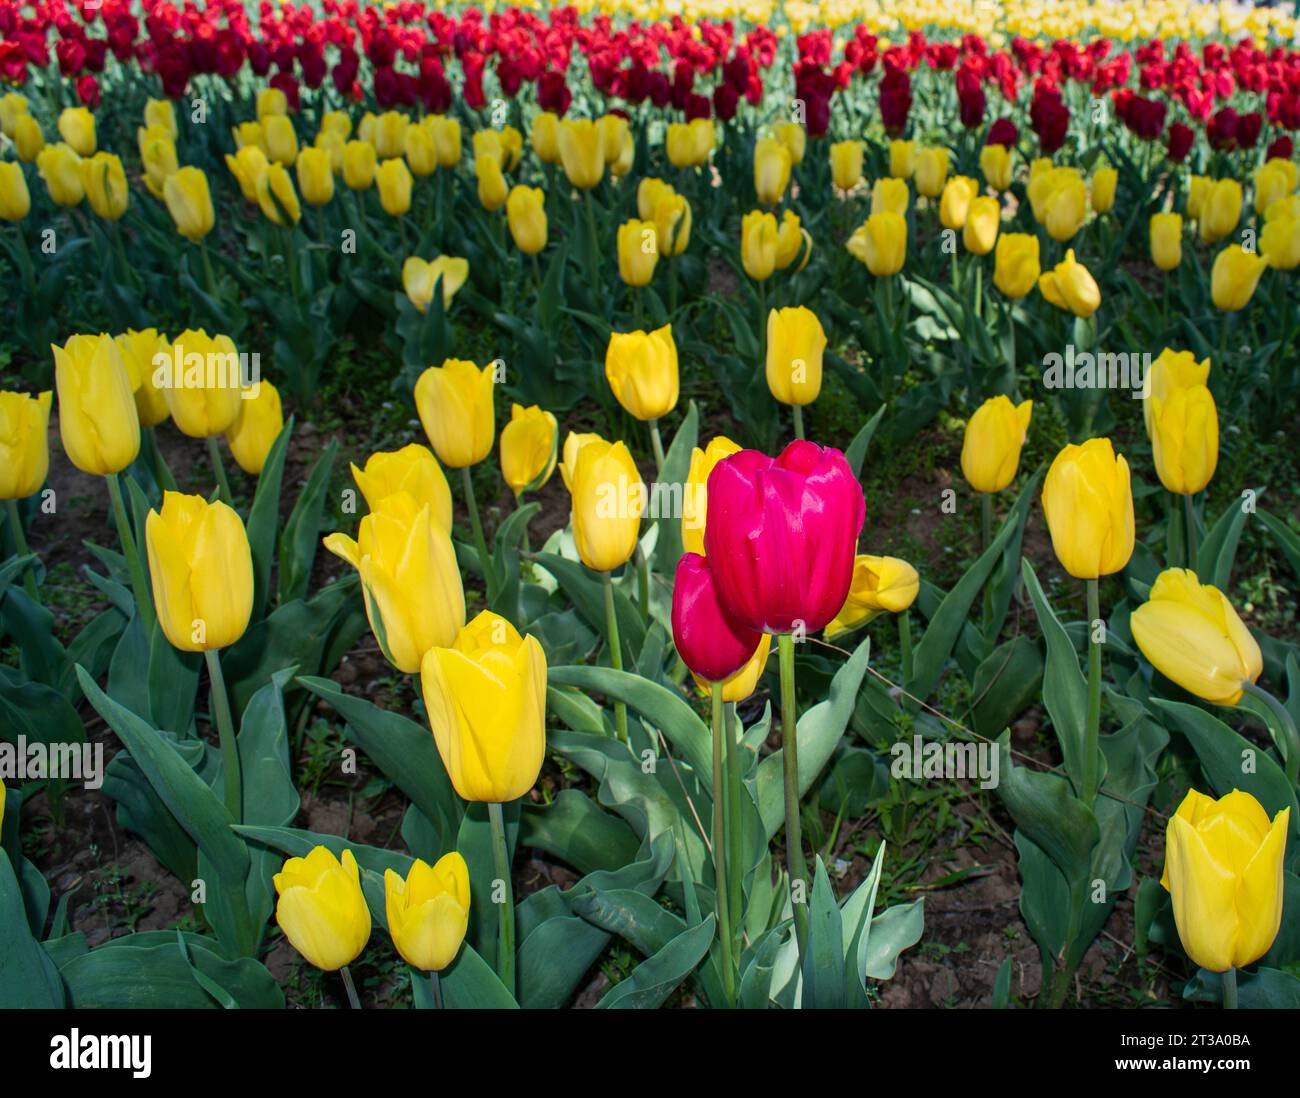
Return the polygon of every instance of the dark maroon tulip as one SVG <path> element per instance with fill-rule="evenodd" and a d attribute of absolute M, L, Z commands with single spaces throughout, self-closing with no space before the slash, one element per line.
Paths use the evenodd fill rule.
<path fill-rule="evenodd" d="M 673 595 L 672 622 L 674 640 L 680 656 L 692 672 L 709 681 L 723 681 L 744 666 L 753 655 L 761 641 L 761 634 L 736 623 L 728 615 L 720 600 L 713 574 L 706 557 L 688 552 L 678 562 Z"/>

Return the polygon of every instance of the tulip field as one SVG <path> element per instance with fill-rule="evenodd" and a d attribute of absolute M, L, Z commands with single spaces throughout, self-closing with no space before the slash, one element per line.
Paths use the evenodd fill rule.
<path fill-rule="evenodd" d="M 718 1008 L 1151 1008 L 1182 1015 L 1300 1006 L 1300 460 L 1300 28 L 1294 7 L 1162 0 L 678 0 L 584 0 L 573 6 L 331 0 L 0 0 L 0 1006 L 12 1008 Z"/>

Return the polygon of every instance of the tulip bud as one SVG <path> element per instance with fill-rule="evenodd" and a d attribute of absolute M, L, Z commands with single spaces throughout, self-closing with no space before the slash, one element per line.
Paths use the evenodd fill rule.
<path fill-rule="evenodd" d="M 330 130 L 318 133 L 313 146 L 327 155 L 330 169 L 335 176 L 341 174 L 343 170 L 346 141 L 338 132 Z M 299 163 L 301 166 L 301 153 Z"/>
<path fill-rule="evenodd" d="M 476 156 L 474 165 L 477 182 L 477 192 L 480 203 L 488 212 L 496 212 L 508 201 L 509 188 L 502 171 L 500 162 L 496 156 L 488 155 Z"/>
<path fill-rule="evenodd" d="M 611 333 L 605 359 L 605 375 L 615 398 L 626 411 L 642 421 L 656 420 L 672 411 L 678 400 L 678 355 L 670 324 L 651 332 Z"/>
<path fill-rule="evenodd" d="M 571 521 L 576 549 L 583 563 L 594 571 L 609 572 L 627 563 L 637 546 L 640 521 L 646 498 L 645 486 L 625 444 L 592 437 L 578 445 L 569 475 L 571 497 Z M 566 441 L 566 464 L 569 457 L 569 446 Z"/>
<path fill-rule="evenodd" d="M 1276 218 L 1265 223 L 1260 232 L 1259 241 L 1260 253 L 1272 269 L 1290 271 L 1300 265 L 1300 218 Z"/>
<path fill-rule="evenodd" d="M 19 221 L 26 217 L 30 210 L 31 200 L 23 170 L 19 164 L 12 162 L 0 162 L 0 218 L 12 222 Z"/>
<path fill-rule="evenodd" d="M 468 278 L 469 267 L 468 260 L 458 257 L 440 256 L 428 262 L 412 255 L 404 262 L 402 270 L 403 287 L 410 301 L 419 312 L 424 312 L 432 300 L 436 283 L 442 278 L 442 300 L 444 309 L 450 306 L 452 299 Z"/>
<path fill-rule="evenodd" d="M 797 166 L 801 163 L 805 155 L 807 140 L 807 130 L 797 122 L 785 121 L 776 124 L 773 128 L 774 137 L 790 152 L 792 165 Z"/>
<path fill-rule="evenodd" d="M 832 621 L 824 628 L 827 641 L 853 630 L 868 622 L 881 613 L 902 613 L 910 607 L 919 593 L 919 575 L 909 563 L 898 558 L 867 555 L 859 555 L 855 558 L 851 584 L 843 606 Z"/>
<path fill-rule="evenodd" d="M 353 477 L 370 510 L 375 511 L 384 498 L 402 491 L 410 495 L 418 507 L 428 506 L 431 520 L 442 533 L 450 534 L 452 527 L 452 501 L 446 477 L 431 450 L 423 445 L 413 443 L 394 451 L 379 451 L 371 454 L 362 470 L 351 464 Z"/>
<path fill-rule="evenodd" d="M 876 277 L 887 277 L 899 273 L 906 259 L 907 243 L 907 221 L 900 215 L 889 211 L 871 215 L 854 233 L 847 244 L 847 250 L 868 267 L 869 271 Z"/>
<path fill-rule="evenodd" d="M 237 150 L 252 146 L 260 148 L 263 153 L 267 153 L 267 146 L 264 129 L 261 123 L 256 121 L 249 121 L 232 128 L 232 134 Z"/>
<path fill-rule="evenodd" d="M 709 682 L 722 682 L 744 667 L 757 650 L 762 633 L 735 622 L 730 618 L 720 598 L 708 558 L 688 552 L 678 561 L 673 591 L 672 626 L 675 645 L 683 661 L 695 675 Z"/>
<path fill-rule="evenodd" d="M 1285 876 L 1284 864 L 1291 808 L 1282 808 L 1270 823 L 1266 811 L 1252 795 L 1237 789 L 1217 801 L 1192 789 L 1167 825 L 1162 886 L 1170 892 L 1175 921 L 1183 947 L 1196 965 L 1217 973 L 1251 964 L 1269 951 L 1281 927 Z"/>
<path fill-rule="evenodd" d="M 914 173 L 917 151 L 917 142 L 898 139 L 894 139 L 889 144 L 890 176 L 896 179 L 904 180 L 911 179 Z"/>
<path fill-rule="evenodd" d="M 553 113 L 544 111 L 535 116 L 530 134 L 531 143 L 539 159 L 546 164 L 560 163 L 559 136 L 559 117 Z"/>
<path fill-rule="evenodd" d="M 1051 174 L 1055 182 L 1042 202 L 1042 223 L 1053 240 L 1063 243 L 1073 238 L 1082 226 L 1087 214 L 1087 190 L 1082 178 L 1076 173 L 1063 168 Z"/>
<path fill-rule="evenodd" d="M 283 90 L 273 87 L 268 87 L 259 90 L 256 97 L 256 111 L 259 121 L 265 123 L 268 117 L 279 116 L 284 116 L 288 114 L 288 102 L 287 97 Z"/>
<path fill-rule="evenodd" d="M 330 152 L 318 147 L 304 148 L 297 159 L 296 170 L 298 186 L 303 198 L 309 205 L 316 207 L 324 206 L 330 202 L 334 193 L 334 179 Z"/>
<path fill-rule="evenodd" d="M 543 190 L 522 185 L 517 185 L 511 189 L 507 201 L 507 217 L 509 230 L 516 246 L 526 255 L 536 255 L 545 248 L 548 236 L 548 224 L 545 209 L 545 196 Z"/>
<path fill-rule="evenodd" d="M 35 119 L 27 115 L 22 115 L 16 120 L 13 138 L 19 158 L 26 163 L 35 162 L 45 146 L 44 138 L 39 125 Z"/>
<path fill-rule="evenodd" d="M 1296 165 L 1288 160 L 1271 159 L 1255 171 L 1254 182 L 1255 188 L 1254 203 L 1256 214 L 1264 214 L 1271 205 L 1285 198 L 1297 188 Z"/>
<path fill-rule="evenodd" d="M 1181 263 L 1183 221 L 1181 215 L 1174 213 L 1157 213 L 1151 216 L 1149 232 L 1150 236 L 1150 249 L 1152 260 L 1159 269 L 1165 271 L 1173 270 Z"/>
<path fill-rule="evenodd" d="M 1010 149 L 1000 144 L 984 145 L 980 155 L 980 169 L 990 187 L 996 191 L 1003 192 L 1010 188 L 1013 171 L 1013 161 Z"/>
<path fill-rule="evenodd" d="M 165 131 L 174 141 L 179 135 L 173 106 L 170 100 L 149 98 L 146 102 L 143 116 L 145 127 L 157 127 Z"/>
<path fill-rule="evenodd" d="M 1093 438 L 1080 445 L 1068 444 L 1057 456 L 1048 471 L 1042 493 L 1042 503 L 1056 555 L 1068 573 L 1078 579 L 1095 579 L 1123 570 L 1133 552 L 1135 537 L 1134 513 L 1128 464 L 1123 457 L 1115 454 L 1110 439 Z"/>
<path fill-rule="evenodd" d="M 1268 266 L 1267 261 L 1259 256 L 1244 250 L 1239 244 L 1232 244 L 1223 249 L 1216 258 L 1212 268 L 1211 283 L 1211 297 L 1216 308 L 1229 312 L 1239 311 L 1249 303 L 1264 269 Z"/>
<path fill-rule="evenodd" d="M 443 764 L 459 797 L 470 802 L 506 803 L 525 795 L 536 782 L 545 754 L 546 657 L 540 644 L 532 635 L 522 637 L 506 619 L 486 609 L 460 631 L 452 645 L 430 647 L 421 664 L 421 685 L 428 718 Z"/>
<path fill-rule="evenodd" d="M 721 603 L 732 620 L 751 629 L 771 633 L 787 633 L 800 629 L 810 632 L 823 628 L 843 605 L 851 582 L 857 540 L 866 514 L 861 487 L 841 452 L 797 439 L 775 460 L 755 451 L 743 451 L 720 461 L 709 476 L 705 545 Z"/>
<path fill-rule="evenodd" d="M 971 201 L 963 230 L 963 243 L 967 251 L 977 255 L 987 255 L 993 250 L 999 231 L 1002 211 L 998 199 L 987 196 L 979 196 Z"/>
<path fill-rule="evenodd" d="M 167 377 L 163 390 L 168 409 L 178 429 L 191 437 L 206 438 L 224 434 L 232 427 L 240 411 L 242 381 L 239 355 L 233 342 L 226 334 L 210 337 L 204 329 L 190 329 L 177 336 L 172 347 L 172 359 L 180 365 L 181 378 Z"/>
<path fill-rule="evenodd" d="M 1107 213 L 1113 208 L 1118 175 L 1117 170 L 1111 167 L 1103 167 L 1096 170 L 1092 176 L 1091 187 L 1091 204 L 1094 211 L 1099 214 Z"/>
<path fill-rule="evenodd" d="M 822 385 L 823 355 L 827 341 L 821 322 L 815 313 L 803 306 L 769 310 L 767 328 L 766 379 L 769 390 L 777 401 L 789 405 L 807 405 L 816 400 Z"/>
<path fill-rule="evenodd" d="M 1192 496 L 1207 486 L 1217 466 L 1219 431 L 1216 405 L 1208 387 L 1199 386 L 1174 388 L 1165 398 L 1152 396 L 1148 399 L 1149 427 L 1155 466 L 1161 482 L 1169 492 Z"/>
<path fill-rule="evenodd" d="M 1243 202 L 1242 185 L 1235 179 L 1223 179 L 1213 183 L 1206 195 L 1199 220 L 1202 239 L 1207 243 L 1213 243 L 1230 235 L 1235 229 L 1240 219 Z"/>
<path fill-rule="evenodd" d="M 246 201 L 257 204 L 260 184 L 269 167 L 269 161 L 261 149 L 254 145 L 247 145 L 234 155 L 228 154 L 224 158 L 228 169 L 235 178 Z M 169 163 L 168 152 L 173 159 L 175 154 L 174 146 L 169 149 L 155 142 L 150 145 L 151 152 L 160 154 L 157 172 L 165 185 L 165 179 L 178 169 Z M 304 169 L 300 162 L 299 169 L 300 182 Z M 150 179 L 156 173 L 151 170 Z M 151 166 L 146 158 L 146 167 Z"/>
<path fill-rule="evenodd" d="M 376 170 L 377 156 L 375 148 L 367 142 L 359 140 L 353 140 L 346 143 L 343 153 L 343 178 L 347 187 L 355 191 L 365 191 L 373 185 Z"/>
<path fill-rule="evenodd" d="M 262 380 L 244 390 L 235 422 L 226 434 L 226 440 L 236 461 L 244 472 L 251 476 L 259 476 L 272 446 L 281 432 L 284 422 L 280 396 L 275 387 L 269 382 Z"/>
<path fill-rule="evenodd" d="M 38 173 L 46 184 L 51 200 L 57 205 L 70 208 L 79 204 L 84 196 L 84 187 L 81 158 L 66 143 L 43 147 L 36 159 Z"/>
<path fill-rule="evenodd" d="M 1005 489 L 1015 477 L 1032 413 L 1032 400 L 1027 400 L 1016 406 L 1004 395 L 999 395 L 984 402 L 971 417 L 966 426 L 961 457 L 962 474 L 977 492 L 992 493 Z"/>
<path fill-rule="evenodd" d="M 266 150 L 270 160 L 286 167 L 294 164 L 298 154 L 298 140 L 292 121 L 285 115 L 272 115 L 263 120 L 263 131 L 266 144 Z"/>
<path fill-rule="evenodd" d="M 114 221 L 120 219 L 127 209 L 129 198 L 126 177 L 120 158 L 110 153 L 99 152 L 81 162 L 83 177 L 83 186 L 92 209 L 101 219 Z"/>
<path fill-rule="evenodd" d="M 711 118 L 695 118 L 689 124 L 689 132 L 693 153 L 692 163 L 697 166 L 702 166 L 707 162 L 716 145 L 716 134 L 714 124 Z"/>
<path fill-rule="evenodd" d="M 258 181 L 258 204 L 263 214 L 275 225 L 295 224 L 301 219 L 301 207 L 291 178 L 283 163 L 276 162 L 270 164 Z"/>
<path fill-rule="evenodd" d="M 833 185 L 842 191 L 850 190 L 861 182 L 863 169 L 864 143 L 860 141 L 848 140 L 832 144 L 829 152 Z"/>
<path fill-rule="evenodd" d="M 693 448 L 690 465 L 683 495 L 681 527 L 681 535 L 684 551 L 704 556 L 704 535 L 707 517 L 707 482 L 710 474 L 720 460 L 740 451 L 741 447 L 725 436 L 718 436 L 711 440 L 705 449 Z"/>
<path fill-rule="evenodd" d="M 344 849 L 341 862 L 324 846 L 317 846 L 304 858 L 289 858 L 273 879 L 277 894 L 276 921 L 293 947 L 316 968 L 329 972 L 336 971 L 355 960 L 365 948 L 371 932 L 371 917 L 360 884 L 358 865 L 351 851 Z"/>
<path fill-rule="evenodd" d="M 624 140 L 629 134 L 628 119 L 616 114 L 606 114 L 596 121 L 602 148 L 602 154 L 606 163 L 611 164 L 618 159 L 622 151 Z"/>
<path fill-rule="evenodd" d="M 417 125 L 410 125 L 404 134 L 404 153 L 408 167 L 414 176 L 427 177 L 433 174 L 437 167 L 437 152 L 432 136 L 427 128 Z"/>
<path fill-rule="evenodd" d="M 674 167 L 683 168 L 694 166 L 697 162 L 694 135 L 688 123 L 674 123 L 668 125 L 665 144 L 669 161 Z"/>
<path fill-rule="evenodd" d="M 945 148 L 923 148 L 916 154 L 914 173 L 918 193 L 929 198 L 939 197 L 947 179 L 949 168 L 949 150 Z"/>
<path fill-rule="evenodd" d="M 213 228 L 215 216 L 206 175 L 201 169 L 187 166 L 168 176 L 164 184 L 164 198 L 169 212 L 177 228 L 178 233 L 193 243 L 201 241 Z"/>
<path fill-rule="evenodd" d="M 325 548 L 357 569 L 364 593 L 366 610 L 371 629 L 387 660 L 400 671 L 411 674 L 420 669 L 422 656 L 433 647 L 451 644 L 466 620 L 463 587 L 450 534 L 439 526 L 427 503 L 419 503 L 406 491 L 400 490 L 371 504 L 371 512 L 361 519 L 356 541 L 341 533 L 329 534 L 323 541 Z"/>
<path fill-rule="evenodd" d="M 673 193 L 670 188 L 670 193 L 660 195 L 653 213 L 657 242 L 662 254 L 669 257 L 682 254 L 689 244 L 692 226 L 692 210 L 689 202 L 684 196 Z"/>
<path fill-rule="evenodd" d="M 757 647 L 754 653 L 744 665 L 721 681 L 721 698 L 724 703 L 738 703 L 746 700 L 753 694 L 766 669 L 771 649 L 772 635 L 767 633 L 760 633 Z M 693 672 L 691 673 L 702 694 L 708 697 L 712 691 L 712 682 Z"/>
<path fill-rule="evenodd" d="M 454 167 L 460 162 L 462 143 L 461 126 L 457 119 L 440 116 L 430 116 L 423 121 L 433 136 L 437 151 L 439 167 L 446 168 Z"/>
<path fill-rule="evenodd" d="M 1039 245 L 1038 237 L 1032 234 L 1016 233 L 1007 233 L 999 236 L 996 244 L 994 282 L 997 289 L 1006 296 L 1015 299 L 1023 298 L 1038 282 L 1040 274 Z"/>
<path fill-rule="evenodd" d="M 139 331 L 130 329 L 115 339 L 132 385 L 140 427 L 153 427 L 166 420 L 170 414 L 166 400 L 165 385 L 158 385 L 157 364 L 172 362 L 171 343 L 153 327 Z"/>
<path fill-rule="evenodd" d="M 773 205 L 780 202 L 788 185 L 792 167 L 792 160 L 789 150 L 778 141 L 771 138 L 762 138 L 755 144 L 753 161 L 754 183 L 758 201 L 763 205 Z"/>
<path fill-rule="evenodd" d="M 1207 384 L 1211 361 L 1207 358 L 1198 362 L 1191 351 L 1175 351 L 1166 347 L 1157 357 L 1148 370 L 1143 392 L 1144 400 L 1144 422 L 1148 436 L 1152 434 L 1151 402 L 1154 397 L 1166 401 L 1175 389 L 1203 386 Z"/>
<path fill-rule="evenodd" d="M 433 867 L 418 858 L 413 861 L 405 880 L 390 867 L 384 873 L 387 925 L 395 947 L 407 963 L 422 971 L 437 972 L 449 966 L 456 957 L 467 931 L 470 896 L 468 869 L 464 859 L 458 852 L 453 851 L 443 856 Z"/>
<path fill-rule="evenodd" d="M 110 335 L 73 335 L 63 347 L 53 346 L 58 398 L 60 435 L 66 455 L 79 470 L 92 475 L 106 476 L 119 472 L 131 464 L 140 450 L 139 422 L 129 376 L 119 350 Z"/>
<path fill-rule="evenodd" d="M 675 194 L 675 190 L 672 186 L 661 179 L 653 177 L 645 177 L 639 183 L 637 189 L 637 201 L 638 217 L 644 221 L 650 221 L 655 219 L 655 213 L 660 199 Z"/>
<path fill-rule="evenodd" d="M 386 111 L 375 120 L 373 134 L 369 139 L 375 148 L 377 159 L 382 161 L 402 157 L 405 147 L 405 134 L 410 125 L 410 121 L 406 115 L 397 111 Z"/>
<path fill-rule="evenodd" d="M 558 424 L 555 415 L 535 405 L 527 408 L 513 403 L 510 422 L 502 429 L 500 440 L 500 461 L 504 478 L 517 498 L 526 490 L 539 490 L 549 479 L 556 467 L 557 457 Z"/>
<path fill-rule="evenodd" d="M 36 396 L 10 391 L 0 391 L 0 500 L 22 500 L 40 491 L 46 480 L 49 465 L 48 424 L 52 393 L 46 390 Z"/>
<path fill-rule="evenodd" d="M 1064 260 L 1051 271 L 1043 273 L 1039 281 L 1040 290 L 1045 298 L 1056 307 L 1071 312 L 1076 316 L 1084 318 L 1091 316 L 1100 305 L 1101 300 L 1099 288 L 1088 269 L 1076 261 L 1073 249 L 1068 249 Z"/>
<path fill-rule="evenodd" d="M 92 156 L 97 149 L 95 117 L 86 107 L 67 107 L 61 112 L 57 121 L 57 129 L 64 142 L 81 157 L 86 158 Z"/>
<path fill-rule="evenodd" d="M 16 124 L 21 117 L 29 117 L 29 104 L 27 98 L 19 93 L 10 92 L 0 97 L 0 131 L 7 137 L 14 139 L 16 132 Z"/>
<path fill-rule="evenodd" d="M 1206 199 L 1213 185 L 1213 181 L 1209 177 L 1194 175 L 1190 178 L 1186 209 L 1187 215 L 1191 220 L 1199 220 L 1202 215 Z"/>
<path fill-rule="evenodd" d="M 890 177 L 884 177 L 876 181 L 872 188 L 871 214 L 891 212 L 905 218 L 910 202 L 910 193 L 907 185 L 903 180 Z"/>
<path fill-rule="evenodd" d="M 437 456 L 442 463 L 453 468 L 469 467 L 483 460 L 491 451 L 495 434 L 493 395 L 496 367 L 490 363 L 480 370 L 473 362 L 448 358 L 440 367 L 428 367 L 417 380 L 414 396 L 421 422 Z"/>
<path fill-rule="evenodd" d="M 632 219 L 625 222 L 619 227 L 616 237 L 618 265 L 621 279 L 630 287 L 643 287 L 651 282 L 659 256 L 656 230 L 653 223 Z"/>
<path fill-rule="evenodd" d="M 559 137 L 559 148 L 562 166 L 569 181 L 574 187 L 583 190 L 591 190 L 600 182 L 604 168 L 603 144 L 596 124 L 590 120 L 566 120 L 560 122 Z"/>
<path fill-rule="evenodd" d="M 811 250 L 811 236 L 802 228 L 798 215 L 787 209 L 783 214 L 778 230 L 776 258 L 776 268 L 784 270 L 804 251 L 804 256 L 799 269 L 807 264 Z"/>
<path fill-rule="evenodd" d="M 396 217 L 404 216 L 411 209 L 413 177 L 404 159 L 394 158 L 385 160 L 379 165 L 376 175 L 376 182 L 382 207 L 387 214 Z"/>
<path fill-rule="evenodd" d="M 943 188 L 939 210 L 940 221 L 944 228 L 955 230 L 963 228 L 966 222 L 971 202 L 978 192 L 977 185 L 973 179 L 963 176 L 957 176 L 948 180 Z"/>

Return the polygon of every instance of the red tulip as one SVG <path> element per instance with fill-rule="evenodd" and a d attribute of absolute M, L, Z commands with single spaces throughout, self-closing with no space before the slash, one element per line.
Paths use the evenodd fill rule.
<path fill-rule="evenodd" d="M 762 634 L 734 622 L 723 607 L 708 558 L 694 553 L 687 553 L 680 558 L 676 573 L 672 609 L 673 636 L 680 656 L 690 670 L 708 681 L 723 681 L 746 664 L 758 647 Z"/>
<path fill-rule="evenodd" d="M 718 463 L 709 477 L 705 547 L 723 603 L 732 618 L 750 629 L 772 633 L 819 630 L 832 620 L 843 604 L 851 583 L 857 540 L 866 516 L 863 491 L 841 451 L 800 440 L 791 443 L 776 460 L 754 450 L 742 451 Z"/>

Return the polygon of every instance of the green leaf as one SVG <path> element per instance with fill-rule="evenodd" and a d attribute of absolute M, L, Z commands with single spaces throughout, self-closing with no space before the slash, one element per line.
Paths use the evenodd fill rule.
<path fill-rule="evenodd" d="M 1240 498 L 1233 498 L 1202 543 L 1197 554 L 1197 574 L 1205 581 L 1226 591 L 1230 588 L 1232 570 L 1247 514 Z M 1260 494 L 1261 488 L 1255 494 Z"/>
<path fill-rule="evenodd" d="M 664 468 L 656 480 L 674 499 L 683 499 L 693 451 L 699 442 L 699 412 L 695 401 L 691 400 L 684 418 L 665 455 Z M 653 563 L 655 571 L 662 575 L 670 577 L 674 575 L 677 563 L 683 552 L 680 516 L 682 511 L 679 506 L 667 515 L 661 513 L 657 521 L 659 528 Z"/>
<path fill-rule="evenodd" d="M 285 460 L 295 423 L 294 417 L 290 416 L 273 443 L 260 474 L 247 522 L 247 532 L 253 564 L 254 584 L 254 597 L 251 621 L 260 621 L 265 613 L 269 595 L 271 566 L 275 557 L 276 537 L 279 521 L 279 506 Z"/>
<path fill-rule="evenodd" d="M 887 408 L 887 404 L 882 404 L 859 430 L 844 453 L 855 477 L 860 478 L 862 466 L 871 442 Z"/>
<path fill-rule="evenodd" d="M 1042 590 L 1030 560 L 1024 559 L 1022 568 L 1025 584 L 1033 602 L 1039 625 L 1047 645 L 1047 660 L 1043 678 L 1043 698 L 1062 752 L 1065 768 L 1072 782 L 1077 784 L 1084 771 L 1088 688 L 1073 644 Z"/>
<path fill-rule="evenodd" d="M 320 541 L 320 530 L 324 504 L 338 444 L 336 440 L 331 440 L 316 462 L 286 524 L 280 546 L 279 561 L 278 594 L 279 602 L 283 605 L 305 596 L 313 564 Z"/>
<path fill-rule="evenodd" d="M 536 563 L 552 575 L 568 597 L 581 617 L 603 637 L 606 633 L 606 622 L 603 581 L 580 564 L 553 553 L 541 552 L 536 555 Z M 637 609 L 616 585 L 613 592 L 625 667 L 633 665 L 645 639 L 646 627 Z"/>
<path fill-rule="evenodd" d="M 614 870 L 634 860 L 640 844 L 634 832 L 623 820 L 602 810 L 582 790 L 567 788 L 560 791 L 551 803 L 543 805 L 526 804 L 522 807 L 520 841 L 525 845 L 545 852 L 585 874 L 600 870 Z"/>
<path fill-rule="evenodd" d="M 63 988 L 54 965 L 28 928 L 22 893 L 8 855 L 4 850 L 0 850 L 0 927 L 4 928 L 0 936 L 0 1008 L 61 1008 L 65 1005 Z"/>
<path fill-rule="evenodd" d="M 657 953 L 637 966 L 628 977 L 611 988 L 597 1005 L 597 1009 L 652 1009 L 658 1007 L 694 970 L 707 953 L 715 933 L 716 921 L 711 913 L 703 922 L 681 934 Z"/>
<path fill-rule="evenodd" d="M 808 933 L 802 959 L 802 1006 L 806 1008 L 843 1008 L 847 1006 L 843 930 L 840 914 L 822 859 L 817 855 L 808 918 Z"/>
<path fill-rule="evenodd" d="M 497 975 L 484 959 L 468 945 L 464 944 L 456 960 L 440 976 L 445 1009 L 518 1009 L 517 1004 Z"/>

